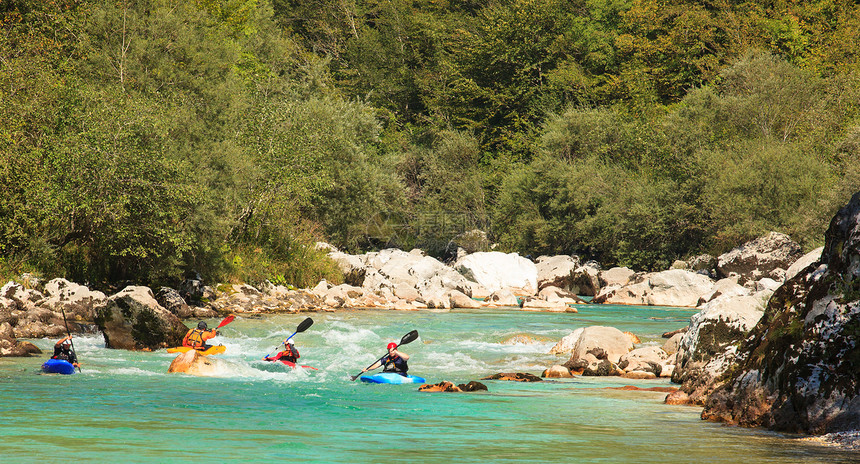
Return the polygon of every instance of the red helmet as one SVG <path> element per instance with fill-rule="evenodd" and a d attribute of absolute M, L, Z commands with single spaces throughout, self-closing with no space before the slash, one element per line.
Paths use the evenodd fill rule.
<path fill-rule="evenodd" d="M 387 345 L 387 349 L 390 350 L 397 347 L 398 345 L 396 343 L 392 342 Z"/>

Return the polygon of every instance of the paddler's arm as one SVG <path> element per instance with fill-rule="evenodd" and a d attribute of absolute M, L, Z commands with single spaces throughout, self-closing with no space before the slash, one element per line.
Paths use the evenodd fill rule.
<path fill-rule="evenodd" d="M 67 340 L 71 340 L 71 335 L 67 335 L 62 339 L 56 342 L 55 345 L 55 346 L 59 346 L 64 342 Z"/>
<path fill-rule="evenodd" d="M 409 355 L 406 354 L 398 351 L 397 349 L 393 350 L 391 354 L 393 354 L 400 357 L 401 358 L 405 361 L 409 359 Z"/>
<path fill-rule="evenodd" d="M 374 364 L 369 367 L 366 368 L 361 371 L 363 373 L 369 371 L 367 370 L 372 370 L 376 369 L 382 365 L 382 364 L 381 360 L 377 360 Z"/>

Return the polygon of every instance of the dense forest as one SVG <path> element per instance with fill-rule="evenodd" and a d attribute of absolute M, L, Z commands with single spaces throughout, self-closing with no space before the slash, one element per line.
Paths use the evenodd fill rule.
<path fill-rule="evenodd" d="M 29 272 L 103 285 L 121 282 L 172 283 L 193 269 L 210 279 L 309 285 L 324 277 L 337 281 L 337 269 L 312 244 L 320 239 L 351 252 L 385 247 L 422 248 L 439 257 L 452 237 L 465 230 L 484 229 L 501 250 L 532 254 L 576 254 L 608 264 L 651 270 L 699 253 L 719 253 L 771 230 L 785 232 L 808 249 L 821 243 L 828 220 L 860 185 L 860 6 L 852 0 L 107 0 L 0 0 L 0 276 Z"/>

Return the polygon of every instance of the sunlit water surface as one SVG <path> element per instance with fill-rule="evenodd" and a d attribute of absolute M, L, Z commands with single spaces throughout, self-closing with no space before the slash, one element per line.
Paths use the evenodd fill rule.
<path fill-rule="evenodd" d="M 638 334 L 644 345 L 664 343 L 660 334 L 686 325 L 693 310 L 673 308 L 583 305 L 578 314 L 537 313 L 512 310 L 456 310 L 446 313 L 378 311 L 352 311 L 238 318 L 213 341 L 225 344 L 228 352 L 217 357 L 218 377 L 202 377 L 166 373 L 173 356 L 163 350 L 150 353 L 106 349 L 100 335 L 75 338 L 84 373 L 67 376 L 38 374 L 42 358 L 0 358 L 0 463 L 44 460 L 71 462 L 412 462 L 745 463 L 817 463 L 860 462 L 860 454 L 812 444 L 782 434 L 723 426 L 699 420 L 700 408 L 664 405 L 665 393 L 613 390 L 621 386 L 672 386 L 667 380 L 633 380 L 589 377 L 533 383 L 486 381 L 489 393 L 419 393 L 416 385 L 379 385 L 351 382 L 348 378 L 384 354 L 386 344 L 417 328 L 420 338 L 402 349 L 411 355 L 409 371 L 434 383 L 444 380 L 462 383 L 499 372 L 529 372 L 539 375 L 545 367 L 567 360 L 547 353 L 558 340 L 580 326 L 607 325 Z M 315 325 L 294 337 L 304 362 L 321 370 L 292 369 L 261 361 L 309 315 Z M 531 343 L 505 343 L 515 335 L 529 335 Z M 54 340 L 32 340 L 47 353 Z"/>

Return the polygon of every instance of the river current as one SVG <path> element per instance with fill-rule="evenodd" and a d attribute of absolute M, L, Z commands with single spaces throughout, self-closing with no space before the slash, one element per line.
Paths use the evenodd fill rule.
<path fill-rule="evenodd" d="M 30 340 L 47 352 L 43 358 L 0 358 L 0 463 L 30 463 L 42 461 L 122 463 L 237 462 L 299 462 L 616 463 L 825 463 L 860 462 L 860 453 L 825 447 L 784 434 L 725 426 L 699 420 L 700 408 L 663 405 L 664 393 L 613 389 L 628 385 L 641 387 L 672 386 L 669 381 L 587 377 L 531 383 L 484 381 L 490 391 L 469 393 L 421 393 L 415 385 L 377 385 L 348 379 L 386 352 L 384 346 L 416 328 L 421 338 L 401 348 L 410 355 L 410 372 L 434 384 L 444 380 L 462 383 L 500 372 L 527 372 L 539 375 L 545 368 L 568 358 L 547 354 L 557 341 L 580 326 L 607 325 L 639 335 L 643 345 L 662 345 L 661 334 L 687 325 L 693 309 L 599 305 L 581 305 L 578 313 L 537 313 L 508 309 L 454 310 L 440 313 L 363 310 L 254 317 L 240 316 L 211 341 L 227 346 L 226 354 L 217 356 L 218 376 L 202 377 L 166 373 L 173 356 L 165 351 L 139 352 L 106 349 L 101 335 L 78 336 L 74 341 L 84 372 L 68 376 L 38 374 L 54 340 Z M 290 370 L 283 365 L 261 361 L 308 316 L 315 324 L 293 338 L 304 363 L 319 368 Z M 211 328 L 220 320 L 207 320 Z"/>

